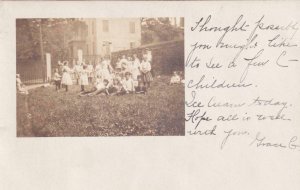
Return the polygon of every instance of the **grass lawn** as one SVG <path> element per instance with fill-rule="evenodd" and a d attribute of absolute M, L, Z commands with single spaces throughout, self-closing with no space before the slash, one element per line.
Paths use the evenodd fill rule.
<path fill-rule="evenodd" d="M 17 94 L 17 136 L 21 137 L 24 136 L 48 137 L 59 136 L 135 136 L 178 135 L 185 135 L 184 104 L 184 84 L 168 86 L 170 77 L 166 76 L 159 78 L 155 78 L 149 91 L 146 95 L 138 94 L 133 94 L 121 96 L 103 96 L 83 97 L 77 96 L 81 86 L 75 85 L 71 86 L 68 92 L 62 91 L 56 92 L 54 86 L 46 87 L 42 87 L 31 90 L 29 96 Z"/>

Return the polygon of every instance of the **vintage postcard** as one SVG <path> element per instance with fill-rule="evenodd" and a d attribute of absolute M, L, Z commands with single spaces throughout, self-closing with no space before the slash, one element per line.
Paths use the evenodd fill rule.
<path fill-rule="evenodd" d="M 77 190 L 88 189 L 121 190 L 167 190 L 296 190 L 300 189 L 300 47 L 300 3 L 296 1 L 0 1 L 0 38 L 1 84 L 0 123 L 0 189 L 7 190 L 29 189 L 34 190 Z"/>

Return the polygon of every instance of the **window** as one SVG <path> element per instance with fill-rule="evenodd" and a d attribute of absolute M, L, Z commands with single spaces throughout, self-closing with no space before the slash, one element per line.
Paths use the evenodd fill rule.
<path fill-rule="evenodd" d="M 130 49 L 135 48 L 135 42 L 130 42 Z"/>
<path fill-rule="evenodd" d="M 103 32 L 109 32 L 109 21 L 107 20 L 103 20 L 103 24 L 102 22 L 103 26 Z"/>
<path fill-rule="evenodd" d="M 130 33 L 135 33 L 135 22 L 130 22 L 129 25 L 129 29 Z"/>

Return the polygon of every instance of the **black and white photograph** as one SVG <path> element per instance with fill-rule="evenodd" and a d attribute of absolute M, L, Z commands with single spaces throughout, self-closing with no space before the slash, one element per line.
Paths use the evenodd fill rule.
<path fill-rule="evenodd" d="M 16 18 L 16 72 L 17 114 L 17 137 L 66 137 L 107 136 L 185 136 L 184 100 L 184 17 L 158 17 L 155 18 Z"/>

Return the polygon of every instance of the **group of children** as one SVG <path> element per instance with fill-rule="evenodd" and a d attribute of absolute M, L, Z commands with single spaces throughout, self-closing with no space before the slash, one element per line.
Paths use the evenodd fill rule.
<path fill-rule="evenodd" d="M 109 58 L 105 57 L 94 66 L 91 62 L 87 64 L 78 61 L 71 70 L 67 60 L 62 63 L 58 62 L 58 68 L 56 68 L 53 79 L 56 91 L 59 91 L 62 87 L 68 92 L 70 84 L 71 86 L 74 82 L 81 87 L 79 96 L 92 96 L 100 94 L 105 95 L 121 95 L 133 93 L 140 93 L 145 94 L 150 87 L 150 85 L 153 80 L 151 72 L 152 55 L 148 52 L 143 54 L 141 61 L 135 53 L 133 57 L 124 55 L 117 60 L 113 67 Z M 179 84 L 184 83 L 183 73 L 174 71 L 174 72 L 170 80 L 170 84 Z M 17 89 L 19 93 L 28 94 L 25 85 L 21 82 L 20 75 L 17 73 Z M 94 86 L 89 90 L 86 88 L 90 84 Z"/>
<path fill-rule="evenodd" d="M 77 84 L 81 86 L 80 96 L 91 96 L 100 94 L 107 95 L 122 95 L 132 93 L 141 93 L 145 94 L 150 87 L 151 82 L 153 79 L 151 72 L 151 68 L 152 56 L 146 55 L 148 54 L 143 54 L 141 62 L 138 57 L 135 53 L 133 56 L 133 58 L 129 56 L 127 57 L 124 55 L 118 59 L 116 63 L 112 66 L 109 58 L 105 57 L 103 60 L 98 62 L 94 67 L 91 63 L 87 64 L 79 62 L 71 69 L 68 65 L 68 61 L 64 61 L 55 71 L 53 80 L 54 80 L 57 92 L 61 87 L 68 91 L 69 86 L 73 84 L 73 78 Z M 85 89 L 89 84 L 93 84 L 93 88 L 90 90 Z"/>

